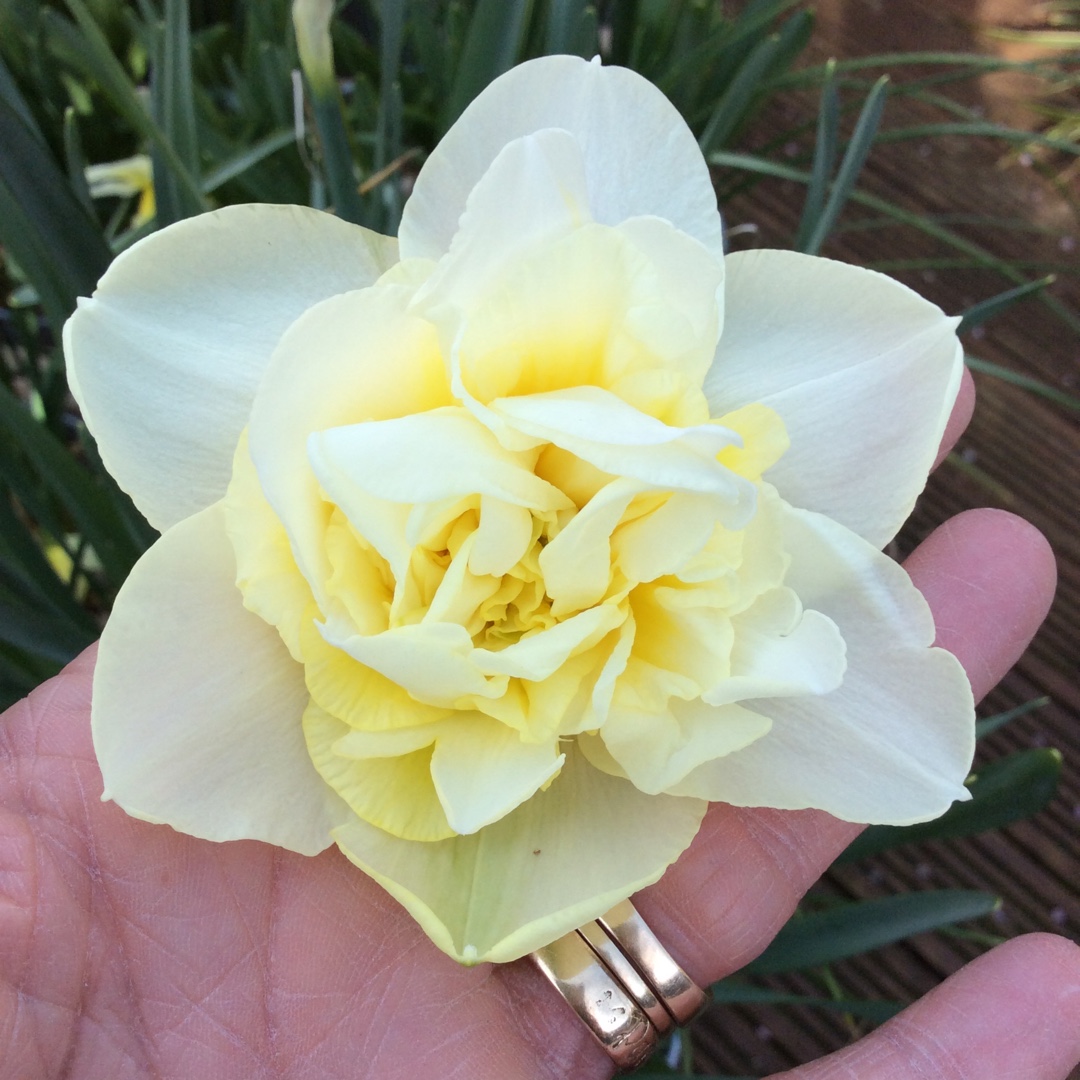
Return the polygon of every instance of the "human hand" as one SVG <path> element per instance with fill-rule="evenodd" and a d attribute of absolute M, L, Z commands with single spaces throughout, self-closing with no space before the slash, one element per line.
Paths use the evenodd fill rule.
<path fill-rule="evenodd" d="M 442 955 L 381 889 L 332 850 L 310 859 L 254 842 L 211 844 L 129 818 L 115 806 L 98 802 L 101 785 L 88 730 L 92 649 L 0 721 L 0 1080 L 232 1077 L 342 1078 L 600 1078 L 611 1073 L 607 1059 L 539 974 L 525 964 L 464 969 Z M 915 1075 L 1061 1078 L 1080 1055 L 1080 950 L 1060 938 L 1035 936 L 1011 942 L 976 962 L 862 1042 L 791 1074 L 805 1079 L 843 1074 L 869 1080 Z M 714 805 L 693 845 L 661 881 L 634 901 L 675 958 L 703 985 L 741 966 L 764 948 L 804 892 L 859 829 L 821 813 L 739 809 Z M 1019 654 L 1046 611 L 1053 584 L 1053 561 L 1041 536 L 1010 515 L 978 510 L 953 519 L 916 551 L 906 565 L 936 613 L 940 644 L 957 653 L 981 697 Z"/>

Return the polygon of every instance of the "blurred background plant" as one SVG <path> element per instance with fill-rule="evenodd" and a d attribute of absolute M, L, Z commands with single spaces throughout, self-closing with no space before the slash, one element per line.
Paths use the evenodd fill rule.
<path fill-rule="evenodd" d="M 104 470 L 67 389 L 59 328 L 116 254 L 150 231 L 216 206 L 245 201 L 305 203 L 383 232 L 394 232 L 414 176 L 425 156 L 474 96 L 497 75 L 528 57 L 564 51 L 633 67 L 659 86 L 686 116 L 715 172 L 721 205 L 741 204 L 763 179 L 793 184 L 803 211 L 781 242 L 817 254 L 846 230 L 905 229 L 931 239 L 941 250 L 928 264 L 939 270 L 979 268 L 994 285 L 965 310 L 963 328 L 972 331 L 1020 301 L 1037 301 L 1050 311 L 1061 331 L 1080 341 L 1080 318 L 1048 289 L 1054 274 L 1078 276 L 1076 265 L 1024 263 L 999 256 L 985 240 L 1002 222 L 958 222 L 908 208 L 863 188 L 864 165 L 875 148 L 889 144 L 994 139 L 1007 152 L 1037 156 L 1068 190 L 1080 159 L 1074 92 L 1080 78 L 1077 0 L 1054 2 L 1051 54 L 1021 61 L 963 52 L 916 52 L 807 64 L 815 16 L 804 0 L 604 0 L 351 0 L 334 8 L 330 0 L 219 2 L 207 0 L 0 0 L 0 705 L 15 701 L 97 638 L 117 589 L 154 534 Z M 832 961 L 921 931 L 987 915 L 996 907 L 994 895 L 972 890 L 934 890 L 854 904 L 811 899 L 762 958 L 714 991 L 719 1002 L 790 1002 L 841 1013 L 854 1022 L 881 1022 L 902 1003 L 852 999 L 831 974 Z M 848 860 L 918 840 L 981 833 L 1038 812 L 1053 795 L 1062 759 L 1054 750 L 1032 748 L 995 761 L 972 778 L 973 801 L 913 830 L 869 830 L 844 858 Z M 1040 78 L 1039 123 L 1020 128 L 987 119 L 953 92 L 970 81 L 1004 69 Z M 1025 374 L 972 358 L 971 366 L 1017 383 L 1068 411 L 1080 409 L 1073 394 Z M 759 128 L 759 119 L 793 94 L 816 99 L 816 118 Z M 793 994 L 763 985 L 754 978 L 794 969 L 811 970 L 818 993 Z M 928 123 L 883 125 L 887 102 L 916 99 L 936 114 Z M 684 1034 L 650 1067 L 656 1076 L 690 1071 L 692 1053 Z M 751 222 L 730 230 L 736 242 L 754 241 Z"/>

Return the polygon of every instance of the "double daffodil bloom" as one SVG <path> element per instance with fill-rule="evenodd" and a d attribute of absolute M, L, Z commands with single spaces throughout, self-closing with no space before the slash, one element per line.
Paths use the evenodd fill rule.
<path fill-rule="evenodd" d="M 853 821 L 903 823 L 934 817 L 960 798 L 973 747 L 972 698 L 960 664 L 934 647 L 931 613 L 902 570 L 881 553 L 921 491 L 962 377 L 954 320 L 887 277 L 822 259 L 768 250 L 725 256 L 711 178 L 691 133 L 661 94 L 633 72 L 561 56 L 527 63 L 494 82 L 469 108 L 422 168 L 395 241 L 302 207 L 233 206 L 168 228 L 122 253 L 64 331 L 72 386 L 107 465 L 162 535 L 124 585 L 103 636 L 94 686 L 93 731 L 106 794 L 132 815 L 211 840 L 254 838 L 313 855 L 333 843 L 404 904 L 439 947 L 464 962 L 508 961 L 552 940 L 659 877 L 692 840 L 709 800 L 792 809 L 816 807 Z"/>

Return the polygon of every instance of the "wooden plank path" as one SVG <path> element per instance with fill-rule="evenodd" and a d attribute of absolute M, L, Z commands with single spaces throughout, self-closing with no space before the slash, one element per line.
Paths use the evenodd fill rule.
<path fill-rule="evenodd" d="M 1047 694 L 1053 703 L 1003 728 L 980 744 L 979 762 L 1032 746 L 1055 746 L 1065 755 L 1062 781 L 1056 801 L 1037 818 L 973 839 L 914 846 L 833 871 L 820 892 L 851 899 L 940 887 L 988 889 L 1002 898 L 1002 909 L 975 929 L 984 934 L 1006 936 L 1043 929 L 1080 937 L 1080 523 L 1080 415 L 991 377 L 977 375 L 978 403 L 972 425 L 958 446 L 959 460 L 946 463 L 934 477 L 898 544 L 904 553 L 948 516 L 975 506 L 995 506 L 1028 517 L 1049 537 L 1058 559 L 1061 585 L 1050 618 L 1025 656 L 979 711 L 987 716 Z M 863 188 L 918 213 L 1017 220 L 1030 228 L 957 226 L 957 231 L 1001 257 L 1069 265 L 1080 251 L 1080 223 L 1059 191 L 995 142 L 952 137 L 886 144 L 873 151 L 864 175 Z M 979 32 L 980 23 L 1023 23 L 1036 9 L 1025 0 L 822 0 L 813 55 L 816 60 L 910 50 L 973 50 L 992 53 L 1007 49 Z M 699 1065 L 704 1072 L 754 1076 L 786 1068 L 847 1044 L 860 1028 L 841 1015 L 808 1010 L 717 1008 L 695 1033 Z M 1025 301 L 965 343 L 970 353 L 1080 394 L 1080 338 L 1038 301 Z M 900 946 L 836 965 L 833 974 L 847 996 L 911 1001 L 986 948 L 984 940 L 926 934 Z M 730 226 L 752 222 L 759 232 L 736 240 L 736 246 L 769 246 L 789 239 L 802 204 L 799 186 L 768 180 L 724 209 Z M 909 228 L 843 230 L 822 253 L 853 262 L 926 259 L 948 252 Z M 954 314 L 1010 286 L 986 270 L 910 270 L 894 274 Z M 984 110 L 986 118 L 1025 123 L 1024 102 L 1034 87 L 1027 77 L 993 75 L 956 87 L 957 97 Z M 817 102 L 808 97 L 787 102 L 754 128 L 756 144 L 814 114 Z M 893 99 L 884 126 L 893 128 L 947 119 L 915 101 Z M 1080 315 L 1080 289 L 1075 278 L 1056 282 L 1052 293 Z M 822 982 L 802 976 L 772 980 L 777 988 L 822 995 Z M 794 158 L 809 147 L 805 142 L 788 148 Z M 1080 203 L 1075 177 L 1069 197 Z M 844 220 L 869 216 L 858 210 Z"/>

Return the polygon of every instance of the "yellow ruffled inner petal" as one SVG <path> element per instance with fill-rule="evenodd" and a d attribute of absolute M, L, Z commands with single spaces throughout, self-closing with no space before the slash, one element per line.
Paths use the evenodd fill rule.
<path fill-rule="evenodd" d="M 625 390 L 629 402 L 668 423 L 694 416 L 699 423 L 709 415 L 700 385 L 685 369 L 696 371 L 715 343 L 715 326 L 695 327 L 663 293 L 653 261 L 628 236 L 615 229 L 589 224 L 526 255 L 468 309 L 466 329 L 459 347 L 462 380 L 470 393 L 480 402 L 588 385 Z"/>
<path fill-rule="evenodd" d="M 223 504 L 226 530 L 236 556 L 237 570 L 236 584 L 242 593 L 245 607 L 276 628 L 294 659 L 301 660 L 300 635 L 303 616 L 313 602 L 311 590 L 297 567 L 285 529 L 264 496 L 248 448 L 246 429 L 238 443 L 234 457 L 232 477 Z"/>
<path fill-rule="evenodd" d="M 589 224 L 510 265 L 483 305 L 468 311 L 456 348 L 468 400 L 403 416 L 332 427 L 307 438 L 307 462 L 323 501 L 316 531 L 328 575 L 314 594 L 298 571 L 284 530 L 267 504 L 244 446 L 239 449 L 229 498 L 239 522 L 232 532 L 246 604 L 284 630 L 312 698 L 303 722 L 310 752 L 321 775 L 361 818 L 398 837 L 429 841 L 487 826 L 551 783 L 559 768 L 555 745 L 581 737 L 598 766 L 658 792 L 713 755 L 731 752 L 764 733 L 768 723 L 724 698 L 778 683 L 774 675 L 789 660 L 807 687 L 816 662 L 828 670 L 813 686 L 829 686 L 842 667 L 827 622 L 779 604 L 787 566 L 774 492 L 759 479 L 788 445 L 780 417 L 754 404 L 712 421 L 693 377 L 717 313 L 698 318 L 679 308 L 677 291 L 658 292 L 653 248 L 667 226 L 642 223 L 637 237 Z M 429 265 L 397 269 L 394 287 L 421 289 Z"/>
<path fill-rule="evenodd" d="M 392 757 L 354 758 L 335 752 L 334 745 L 350 729 L 342 722 L 313 703 L 304 712 L 303 727 L 308 749 L 316 769 L 358 816 L 395 836 L 405 839 L 429 842 L 445 839 L 456 834 L 448 822 L 431 779 L 431 745 Z"/>
<path fill-rule="evenodd" d="M 790 446 L 790 440 L 782 420 L 775 411 L 759 403 L 752 403 L 719 418 L 718 423 L 737 432 L 743 439 L 743 447 L 729 446 L 720 452 L 717 459 L 729 469 L 753 481 L 760 480 L 763 473 L 777 463 Z"/>

